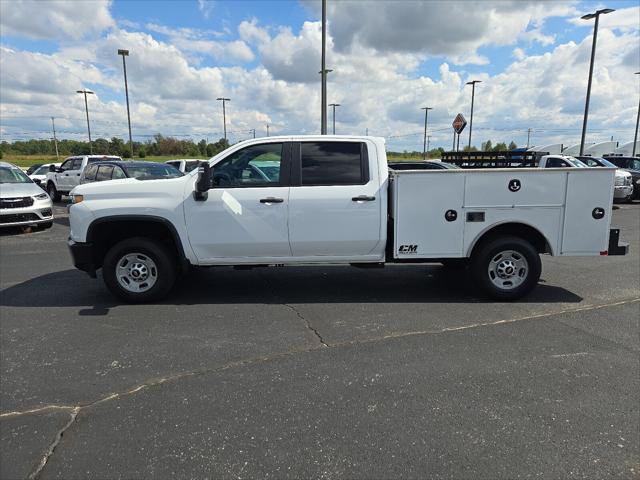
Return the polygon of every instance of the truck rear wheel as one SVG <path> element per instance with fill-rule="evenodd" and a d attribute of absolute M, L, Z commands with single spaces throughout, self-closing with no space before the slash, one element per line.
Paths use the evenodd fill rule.
<path fill-rule="evenodd" d="M 541 261 L 538 253 L 529 242 L 521 238 L 513 236 L 508 236 L 491 239 L 478 247 L 471 258 L 471 272 L 476 283 L 489 297 L 499 300 L 515 300 L 530 292 L 536 286 L 541 274 Z"/>
<path fill-rule="evenodd" d="M 164 298 L 169 292 L 173 286 L 176 278 L 176 266 L 167 249 L 161 244 L 150 239 L 142 237 L 134 237 L 120 242 L 115 245 L 107 252 L 103 264 L 103 277 L 106 285 L 113 294 L 128 302 L 137 303 L 152 301 Z"/>

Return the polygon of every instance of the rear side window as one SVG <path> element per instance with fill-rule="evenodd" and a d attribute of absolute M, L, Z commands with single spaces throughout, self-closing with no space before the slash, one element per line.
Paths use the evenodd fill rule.
<path fill-rule="evenodd" d="M 118 179 L 127 178 L 127 177 L 121 167 L 115 166 L 114 167 L 112 175 L 112 179 Z"/>
<path fill-rule="evenodd" d="M 363 143 L 353 142 L 302 142 L 301 147 L 301 185 L 306 186 L 335 185 L 355 185 L 367 183 L 368 177 L 366 157 L 363 153 L 365 147 Z"/>
<path fill-rule="evenodd" d="M 95 179 L 97 171 L 97 166 L 95 165 L 89 165 L 85 170 L 84 174 L 85 178 L 85 179 L 93 181 Z"/>
<path fill-rule="evenodd" d="M 101 165 L 98 167 L 98 171 L 96 177 L 96 181 L 100 181 L 111 180 L 112 170 L 113 172 L 113 166 L 109 165 Z"/>

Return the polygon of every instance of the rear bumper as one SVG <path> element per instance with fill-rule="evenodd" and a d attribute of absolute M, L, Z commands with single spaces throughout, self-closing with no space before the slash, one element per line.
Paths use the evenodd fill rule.
<path fill-rule="evenodd" d="M 68 245 L 74 266 L 80 270 L 85 271 L 91 278 L 96 278 L 96 265 L 94 259 L 94 251 L 93 244 L 89 243 L 82 243 L 76 242 L 69 238 L 68 241 Z"/>
<path fill-rule="evenodd" d="M 609 243 L 607 254 L 610 256 L 613 255 L 624 255 L 628 254 L 629 246 L 628 242 L 620 242 L 619 239 L 620 230 L 616 228 L 610 228 Z"/>

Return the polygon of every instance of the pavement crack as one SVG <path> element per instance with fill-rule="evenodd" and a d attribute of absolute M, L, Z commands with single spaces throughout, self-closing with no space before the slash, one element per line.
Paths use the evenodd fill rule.
<path fill-rule="evenodd" d="M 69 421 L 57 433 L 53 442 L 49 446 L 38 464 L 28 477 L 31 480 L 37 479 L 39 478 L 49 459 L 53 454 L 56 448 L 67 430 L 73 425 L 76 420 L 77 416 L 81 409 L 80 407 L 76 407 L 71 410 Z"/>
<path fill-rule="evenodd" d="M 306 326 L 317 338 L 320 344 L 324 347 L 329 347 L 330 345 L 325 342 L 323 338 L 315 327 L 301 314 L 297 308 L 289 304 L 283 303 L 283 305 L 293 311 L 300 319 L 304 321 Z"/>

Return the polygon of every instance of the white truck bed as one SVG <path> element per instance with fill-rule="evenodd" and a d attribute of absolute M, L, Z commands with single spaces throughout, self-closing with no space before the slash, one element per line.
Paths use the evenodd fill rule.
<path fill-rule="evenodd" d="M 510 223 L 525 224 L 538 230 L 545 237 L 551 255 L 596 255 L 607 251 L 611 216 L 615 169 L 602 168 L 592 169 L 564 168 L 544 170 L 532 168 L 476 170 L 418 170 L 390 171 L 389 211 L 394 223 L 394 259 L 447 258 L 469 257 L 477 240 L 492 226 Z M 604 216 L 598 219 L 598 212 L 593 212 L 602 208 Z"/>

